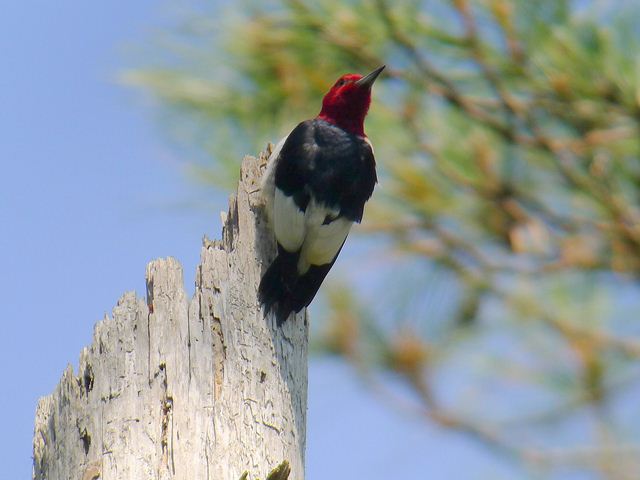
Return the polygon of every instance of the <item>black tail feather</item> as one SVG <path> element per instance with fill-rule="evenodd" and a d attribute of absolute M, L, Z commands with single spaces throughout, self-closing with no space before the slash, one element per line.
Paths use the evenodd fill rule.
<path fill-rule="evenodd" d="M 282 325 L 292 311 L 287 308 L 287 299 L 290 297 L 298 278 L 297 271 L 297 264 L 299 255 L 296 253 L 290 253 L 279 247 L 279 252 L 277 256 L 271 264 L 263 276 L 259 285 L 258 296 L 260 303 L 264 305 L 265 313 L 275 312 L 278 325 Z"/>
<path fill-rule="evenodd" d="M 298 280 L 289 298 L 289 302 L 291 309 L 297 312 L 310 304 L 318 291 L 324 279 L 333 265 L 333 263 L 320 266 L 311 266 L 307 272 L 303 275 L 298 277 Z"/>
<path fill-rule="evenodd" d="M 258 295 L 260 301 L 264 306 L 266 313 L 273 312 L 280 327 L 288 318 L 292 312 L 298 312 L 311 303 L 334 262 L 320 266 L 311 266 L 305 274 L 299 275 L 297 269 L 299 253 L 290 253 L 279 247 L 279 254 L 264 274 L 260 283 Z"/>

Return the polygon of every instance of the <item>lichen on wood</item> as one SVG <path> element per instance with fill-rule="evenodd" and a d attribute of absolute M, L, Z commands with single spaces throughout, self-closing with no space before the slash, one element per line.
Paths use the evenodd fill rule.
<path fill-rule="evenodd" d="M 289 463 L 287 461 L 283 461 L 282 463 L 272 470 L 266 478 L 266 480 L 288 480 L 291 470 Z M 240 478 L 240 480 L 249 480 L 249 472 L 244 472 Z"/>

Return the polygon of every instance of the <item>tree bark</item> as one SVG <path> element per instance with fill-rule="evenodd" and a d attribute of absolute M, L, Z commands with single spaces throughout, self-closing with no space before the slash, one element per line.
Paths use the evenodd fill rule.
<path fill-rule="evenodd" d="M 244 158 L 237 195 L 231 198 L 220 241 L 204 241 L 194 295 L 189 301 L 184 291 L 181 265 L 172 258 L 153 261 L 147 266 L 147 302 L 128 292 L 119 300 L 111 315 L 95 325 L 93 343 L 81 351 L 77 375 L 69 365 L 54 393 L 39 400 L 35 419 L 33 479 L 39 480 L 95 480 L 134 479 L 237 480 L 248 470 L 248 478 L 263 477 L 281 462 L 289 461 L 292 479 L 303 479 L 306 431 L 308 318 L 305 310 L 278 329 L 273 318 L 264 318 L 257 299 L 257 287 L 262 273 L 275 254 L 274 240 L 267 226 L 259 193 L 259 178 L 266 162 L 267 152 L 257 158 Z"/>

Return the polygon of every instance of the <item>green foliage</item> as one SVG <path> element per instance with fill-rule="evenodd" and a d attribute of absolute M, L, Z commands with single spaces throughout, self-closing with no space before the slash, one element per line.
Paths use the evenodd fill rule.
<path fill-rule="evenodd" d="M 291 470 L 289 463 L 285 460 L 271 471 L 265 480 L 288 480 Z M 249 472 L 244 472 L 240 478 L 240 480 L 249 480 Z"/>
<path fill-rule="evenodd" d="M 378 239 L 390 259 L 384 289 L 406 277 L 407 264 L 417 273 L 402 302 L 379 300 L 366 308 L 344 288 L 329 296 L 331 311 L 321 346 L 351 362 L 379 389 L 378 371 L 394 372 L 416 391 L 416 407 L 429 420 L 467 435 L 533 467 L 550 468 L 567 465 L 621 479 L 639 465 L 616 447 L 622 442 L 640 442 L 640 430 L 626 428 L 618 412 L 605 413 L 623 389 L 636 385 L 640 352 L 636 314 L 640 268 L 640 89 L 640 9 L 632 3 L 614 2 L 606 9 L 598 2 L 507 0 L 349 0 L 282 0 L 267 5 L 249 1 L 221 31 L 209 27 L 177 35 L 180 64 L 128 73 L 126 79 L 151 91 L 176 113 L 177 125 L 191 125 L 196 133 L 190 139 L 211 155 L 212 182 L 228 186 L 242 157 L 279 138 L 298 122 L 317 113 L 323 93 L 338 75 L 349 71 L 364 72 L 385 63 L 389 67 L 376 85 L 366 131 L 375 144 L 381 180 L 361 231 Z M 588 414 L 596 433 L 590 438 L 569 438 L 562 452 L 550 453 L 522 442 L 524 431 L 574 418 L 577 413 Z M 448 377 L 464 385 L 453 398 L 440 392 Z M 223 50 L 213 49 L 211 38 L 222 38 Z"/>

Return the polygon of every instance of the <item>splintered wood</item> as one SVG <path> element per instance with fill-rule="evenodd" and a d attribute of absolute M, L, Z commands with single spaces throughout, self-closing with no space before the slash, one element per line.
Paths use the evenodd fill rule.
<path fill-rule="evenodd" d="M 204 241 L 193 298 L 188 299 L 183 288 L 182 266 L 172 258 L 153 261 L 147 266 L 147 301 L 127 292 L 118 302 L 111 315 L 95 325 L 93 343 L 82 350 L 77 374 L 69 365 L 52 395 L 40 399 L 35 418 L 33 479 L 40 480 L 96 480 L 135 479 L 238 480 L 246 470 L 263 476 L 285 460 L 291 465 L 291 479 L 303 479 L 306 430 L 308 321 L 305 310 L 278 329 L 272 318 L 264 319 L 255 294 L 262 273 L 276 252 L 258 192 L 259 178 L 266 162 L 265 155 L 244 158 L 237 195 L 231 197 L 221 241 Z"/>

